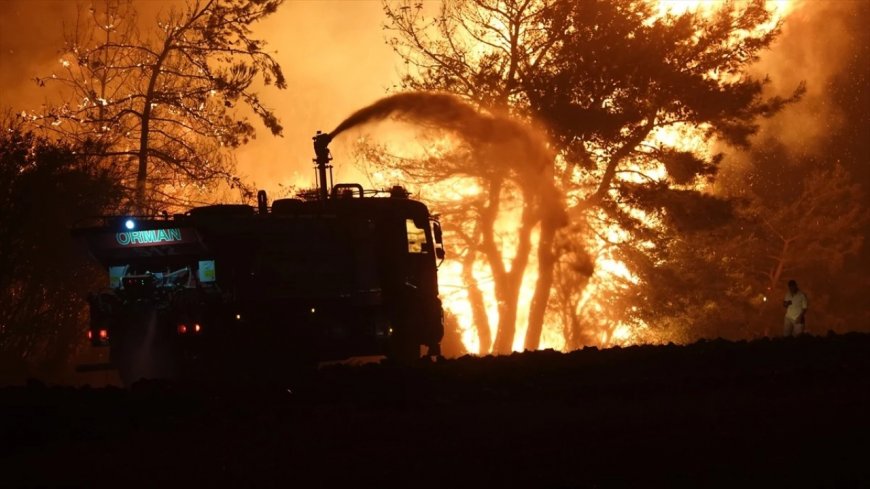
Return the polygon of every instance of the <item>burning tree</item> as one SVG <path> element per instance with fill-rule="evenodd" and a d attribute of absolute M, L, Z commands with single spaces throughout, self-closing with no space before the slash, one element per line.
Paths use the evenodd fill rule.
<path fill-rule="evenodd" d="M 493 351 L 501 353 L 511 351 L 514 341 L 519 294 L 529 261 L 537 261 L 537 274 L 526 327 L 525 349 L 538 348 L 551 294 L 556 287 L 561 318 L 576 325 L 585 305 L 608 293 L 603 271 L 620 277 L 635 291 L 644 285 L 632 269 L 637 264 L 654 265 L 668 259 L 668 241 L 686 229 L 709 228 L 728 215 L 726 204 L 705 192 L 722 158 L 707 151 L 712 140 L 744 147 L 757 128 L 757 118 L 772 115 L 801 94 L 801 86 L 789 98 L 763 98 L 764 81 L 750 77 L 745 71 L 780 32 L 776 16 L 761 0 L 741 4 L 727 3 L 705 15 L 689 11 L 678 15 L 657 9 L 655 2 L 634 0 L 598 2 L 507 0 L 469 0 L 446 3 L 431 16 L 425 6 L 413 2 L 385 3 L 389 41 L 409 67 L 403 85 L 405 89 L 455 92 L 485 111 L 505 111 L 520 119 L 540 121 L 549 137 L 554 154 L 546 173 L 565 195 L 564 214 L 572 219 L 568 222 L 539 215 L 530 227 L 514 220 L 519 231 L 509 269 L 499 270 L 508 257 L 489 223 L 503 217 L 511 201 L 524 209 L 526 196 L 520 189 L 498 185 L 499 172 L 494 169 L 474 176 L 481 191 L 464 202 L 476 210 L 474 222 L 466 225 L 462 263 L 473 303 L 479 286 L 469 270 L 483 255 L 493 277 L 499 320 Z M 598 302 L 597 314 L 612 325 L 628 316 L 621 314 L 613 296 L 609 317 Z M 438 164 L 432 160 L 429 173 L 410 175 L 426 185 L 437 181 Z M 527 237 L 537 234 L 537 251 Z"/>
<path fill-rule="evenodd" d="M 282 128 L 272 111 L 263 105 L 253 89 L 256 79 L 283 89 L 286 85 L 280 66 L 264 48 L 265 42 L 251 37 L 251 25 L 276 11 L 282 0 L 192 0 L 181 10 L 173 9 L 158 19 L 155 27 L 142 33 L 137 26 L 136 13 L 130 0 L 106 0 L 103 10 L 90 9 L 85 20 L 81 14 L 65 46 L 60 73 L 36 80 L 40 85 L 61 84 L 67 101 L 31 118 L 42 121 L 45 128 L 69 141 L 99 141 L 103 156 L 124 169 L 124 184 L 134 192 L 134 204 L 141 212 L 159 203 L 183 201 L 184 189 L 190 185 L 206 186 L 222 180 L 238 186 L 228 149 L 244 144 L 254 136 L 254 128 L 247 118 L 235 111 L 237 106 L 245 106 L 260 118 L 273 134 L 280 135 Z"/>

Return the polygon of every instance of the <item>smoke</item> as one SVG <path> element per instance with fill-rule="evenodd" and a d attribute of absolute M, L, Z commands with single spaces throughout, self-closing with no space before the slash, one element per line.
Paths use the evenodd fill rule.
<path fill-rule="evenodd" d="M 803 100 L 772 120 L 762 128 L 760 139 L 773 138 L 795 151 L 812 153 L 818 149 L 819 144 L 829 134 L 839 128 L 841 119 L 838 109 L 830 100 L 832 80 L 838 75 L 854 48 L 852 41 L 853 35 L 848 26 L 849 20 L 858 6 L 856 2 L 843 1 L 831 2 L 805 1 L 796 6 L 785 22 L 781 36 L 756 68 L 759 75 L 768 75 L 771 81 L 770 90 L 777 93 L 786 93 L 802 81 L 806 81 L 807 91 Z"/>
<path fill-rule="evenodd" d="M 835 100 L 833 89 L 839 77 L 851 75 L 842 71 L 860 47 L 856 42 L 857 33 L 862 29 L 867 16 L 867 2 L 846 0 L 833 2 L 795 0 L 793 7 L 786 17 L 779 37 L 751 70 L 753 76 L 769 79 L 766 94 L 788 96 L 802 81 L 806 83 L 807 91 L 800 101 L 790 106 L 769 120 L 764 120 L 753 140 L 754 145 L 779 145 L 789 153 L 800 158 L 819 155 L 832 134 L 841 129 L 844 123 L 842 109 Z M 732 167 L 725 170 L 739 175 L 752 163 L 746 153 L 731 150 L 729 157 Z"/>
<path fill-rule="evenodd" d="M 836 157 L 831 157 L 832 144 L 855 145 L 848 138 L 865 139 L 850 127 L 847 114 L 855 108 L 844 105 L 843 100 L 861 102 L 866 86 L 861 86 L 862 75 L 852 67 L 866 45 L 866 35 L 861 34 L 868 20 L 870 2 L 856 1 L 821 2 L 796 0 L 784 20 L 781 33 L 770 48 L 750 70 L 752 76 L 770 81 L 765 88 L 765 96 L 789 96 L 802 81 L 808 90 L 799 101 L 786 107 L 772 118 L 759 120 L 759 130 L 751 140 L 752 148 L 740 149 L 717 143 L 710 150 L 723 153 L 725 157 L 719 170 L 713 191 L 723 196 L 740 196 L 753 187 L 770 188 L 777 185 L 785 192 L 791 192 L 783 179 L 769 180 L 777 172 L 786 171 L 793 178 L 798 178 L 812 166 L 833 164 Z M 855 176 L 867 175 L 866 165 L 843 163 Z M 777 154 L 776 164 L 786 163 L 790 168 L 774 168 L 764 154 Z"/>

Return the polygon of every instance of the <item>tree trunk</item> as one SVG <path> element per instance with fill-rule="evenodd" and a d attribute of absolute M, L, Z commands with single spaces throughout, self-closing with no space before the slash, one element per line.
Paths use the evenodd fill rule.
<path fill-rule="evenodd" d="M 522 225 L 518 232 L 518 243 L 516 254 L 511 263 L 510 271 L 495 278 L 495 289 L 499 312 L 498 329 L 493 350 L 496 354 L 510 354 L 513 350 L 513 345 L 516 329 L 516 323 L 519 295 L 531 248 L 531 232 L 537 221 L 537 212 L 533 210 L 530 201 L 531 197 L 524 191 L 524 200 L 526 204 L 523 210 Z M 496 255 L 501 265 L 501 253 L 491 254 L 489 256 Z M 489 242 L 494 245 L 494 241 L 490 237 Z"/>
<path fill-rule="evenodd" d="M 147 207 L 146 203 L 147 195 L 148 157 L 151 108 L 154 88 L 159 71 L 159 66 L 155 66 L 146 95 L 140 122 L 140 146 L 138 152 L 138 168 L 136 181 L 135 198 L 136 213 L 143 214 L 147 214 Z"/>
<path fill-rule="evenodd" d="M 485 308 L 483 296 L 479 288 L 473 275 L 473 267 L 475 260 L 475 254 L 469 250 L 464 259 L 462 272 L 463 280 L 467 286 L 469 303 L 471 308 L 473 321 L 478 334 L 479 344 L 479 349 L 478 354 L 483 355 L 488 354 L 492 345 L 492 340 L 489 321 Z"/>
<path fill-rule="evenodd" d="M 535 350 L 539 349 L 544 320 L 552 291 L 552 287 L 554 279 L 554 270 L 557 259 L 554 252 L 555 238 L 558 229 L 568 224 L 568 218 L 566 206 L 555 186 L 555 161 L 548 161 L 542 180 L 541 191 L 541 229 L 538 246 L 538 275 L 530 309 L 524 346 L 525 350 Z M 571 172 L 569 168 L 561 174 L 561 188 L 568 188 Z"/>
<path fill-rule="evenodd" d="M 151 108 L 151 96 L 146 96 L 140 124 L 140 145 L 138 153 L 138 168 L 136 181 L 135 198 L 135 204 L 137 213 L 142 214 L 146 214 L 148 209 L 146 204 L 147 194 L 148 158 L 149 139 Z M 156 72 L 152 79 L 152 83 L 156 78 Z"/>
<path fill-rule="evenodd" d="M 569 339 L 566 344 L 568 350 L 576 350 L 583 346 L 581 339 L 580 340 L 583 328 L 580 315 L 576 313 L 571 315 L 570 320 L 570 334 Z"/>
<path fill-rule="evenodd" d="M 549 300 L 553 279 L 554 268 L 556 259 L 553 249 L 556 226 L 551 219 L 543 219 L 541 227 L 541 231 L 538 248 L 538 276 L 530 309 L 524 345 L 525 350 L 538 350 L 540 343 L 544 318 Z"/>
<path fill-rule="evenodd" d="M 513 350 L 513 343 L 515 334 L 518 300 L 519 286 L 515 285 L 511 277 L 504 280 L 505 283 L 500 284 L 496 282 L 496 288 L 502 292 L 497 294 L 499 315 L 498 326 L 495 342 L 493 348 L 493 352 L 497 354 L 510 354 Z"/>
<path fill-rule="evenodd" d="M 138 212 L 143 214 L 147 212 L 146 200 L 147 196 L 148 156 L 149 150 L 150 122 L 157 81 L 162 69 L 163 64 L 172 49 L 173 37 L 169 36 L 164 42 L 163 48 L 153 67 L 145 95 L 140 124 L 140 146 L 138 152 L 138 167 L 136 183 L 135 205 Z"/>
<path fill-rule="evenodd" d="M 147 165 L 147 141 L 145 144 L 145 149 L 140 151 L 138 158 L 138 168 L 135 192 L 135 202 L 136 212 L 139 214 L 147 214 L 148 207 L 146 203 L 147 193 L 147 186 L 146 188 L 148 170 Z"/>

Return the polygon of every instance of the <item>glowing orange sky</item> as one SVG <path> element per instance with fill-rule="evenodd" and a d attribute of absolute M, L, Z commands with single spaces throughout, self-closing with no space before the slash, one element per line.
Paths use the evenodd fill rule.
<path fill-rule="evenodd" d="M 287 76 L 289 88 L 283 91 L 265 89 L 260 92 L 266 103 L 275 109 L 285 128 L 284 138 L 273 138 L 261 127 L 256 140 L 238 152 L 239 172 L 260 187 L 274 192 L 280 184 L 308 185 L 312 182 L 310 137 L 316 129 L 329 130 L 351 112 L 381 97 L 398 79 L 401 66 L 385 42 L 382 27 L 384 18 L 380 0 L 331 0 L 327 1 L 288 1 L 270 18 L 254 30 L 273 49 Z M 808 94 L 804 101 L 785 112 L 763 127 L 763 132 L 772 133 L 789 145 L 810 146 L 814 137 L 835 127 L 838 119 L 826 103 L 826 84 L 849 53 L 849 40 L 836 23 L 860 0 L 825 1 L 796 0 L 781 38 L 758 66 L 757 74 L 770 74 L 774 93 L 789 93 L 800 80 L 807 80 Z M 35 109 L 52 92 L 38 89 L 31 80 L 56 68 L 59 48 L 62 42 L 62 23 L 74 19 L 76 2 L 69 0 L 1 0 L 0 5 L 0 107 L 11 107 L 16 110 Z M 137 0 L 141 25 L 150 25 L 155 14 L 172 6 L 184 4 L 182 0 Z M 346 150 L 346 142 L 340 139 L 334 145 L 337 181 L 358 178 Z"/>

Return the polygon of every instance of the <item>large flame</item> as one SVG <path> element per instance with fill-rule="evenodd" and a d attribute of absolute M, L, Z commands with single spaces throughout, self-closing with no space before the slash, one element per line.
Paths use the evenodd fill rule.
<path fill-rule="evenodd" d="M 615 224 L 606 224 L 595 230 L 587 245 L 594 258 L 594 270 L 573 314 L 583 315 L 585 328 L 591 332 L 585 342 L 601 346 L 623 345 L 643 341 L 656 341 L 648 333 L 647 325 L 640 322 L 627 323 L 621 321 L 606 300 L 607 296 L 638 285 L 640 279 L 616 256 L 615 245 L 628 239 L 627 232 Z M 488 353 L 481 350 L 468 295 L 468 284 L 464 282 L 462 265 L 457 259 L 447 259 L 439 271 L 442 298 L 445 308 L 457 319 L 463 343 L 469 352 Z M 691 152 L 701 156 L 710 156 L 710 143 L 704 136 L 705 128 L 676 124 L 653 132 L 642 145 Z M 471 178 L 458 177 L 412 190 L 437 209 L 440 203 L 455 203 L 478 195 L 482 190 L 478 182 Z M 536 229 L 529 261 L 522 281 L 513 351 L 522 351 L 532 297 L 537 279 L 537 251 L 538 233 Z M 506 267 L 517 250 L 516 230 L 522 203 L 502 203 L 496 224 L 497 235 Z M 660 0 L 657 16 L 678 15 L 688 12 L 708 16 L 714 14 L 723 4 L 725 0 Z M 487 265 L 478 260 L 473 267 L 473 276 L 482 294 L 490 328 L 498 324 L 498 312 L 492 276 Z M 629 161 L 618 178 L 636 183 L 649 179 L 663 182 L 668 176 L 663 165 Z M 545 322 L 539 348 L 563 349 L 567 347 L 565 332 L 559 323 L 550 319 Z M 772 29 L 791 12 L 793 6 L 790 0 L 769 0 L 766 5 L 772 15 L 770 22 L 761 27 L 762 32 Z M 402 181 L 402 175 L 379 171 L 369 175 L 373 184 L 385 186 Z M 632 207 L 624 210 L 653 229 L 662 226 L 654 217 Z M 406 154 L 421 150 L 410 144 L 398 144 Z M 449 237 L 449 229 L 459 223 L 444 222 Z M 696 183 L 694 188 L 701 189 L 702 183 Z M 496 337 L 496 331 L 491 330 L 491 337 Z M 450 141 L 438 141 L 446 145 Z M 447 242 L 448 253 L 451 245 Z"/>

